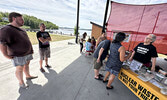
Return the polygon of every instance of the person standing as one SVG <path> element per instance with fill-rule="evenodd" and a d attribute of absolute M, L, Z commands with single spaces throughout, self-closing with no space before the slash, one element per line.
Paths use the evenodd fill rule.
<path fill-rule="evenodd" d="M 26 88 L 27 87 L 24 82 L 23 77 L 23 70 L 24 72 L 27 80 L 37 78 L 37 76 L 35 77 L 30 75 L 29 70 L 29 66 L 30 60 L 34 59 L 33 58 L 32 55 L 33 54 L 33 50 L 32 45 L 26 32 L 22 29 L 20 27 L 24 25 L 24 21 L 22 15 L 18 13 L 14 12 L 13 12 L 8 15 L 10 24 L 5 26 L 4 27 L 0 29 L 0 49 L 3 54 L 6 58 L 11 59 L 13 63 L 16 68 L 15 74 L 19 82 L 19 86 L 22 88 Z"/>
<path fill-rule="evenodd" d="M 85 41 L 87 34 L 85 31 L 80 38 L 79 41 L 80 39 L 80 53 L 82 53 L 83 47 L 83 42 Z"/>
<path fill-rule="evenodd" d="M 97 47 L 101 41 L 105 40 L 106 38 L 106 33 L 104 32 L 102 32 L 101 36 L 98 37 L 96 43 L 95 48 L 97 48 Z"/>
<path fill-rule="evenodd" d="M 103 66 L 103 61 L 106 57 L 108 54 L 109 49 L 111 41 L 110 43 L 110 40 L 103 40 L 105 41 L 101 41 L 97 47 L 94 53 L 93 57 L 94 67 L 94 71 L 95 75 L 94 78 L 98 80 L 101 80 L 101 76 L 102 77 L 104 76 L 101 74 L 99 74 L 99 69 L 100 71 L 101 66 Z"/>
<path fill-rule="evenodd" d="M 40 27 L 40 31 L 36 33 L 38 34 L 36 34 L 39 44 L 39 48 L 40 62 L 39 60 L 40 66 L 40 70 L 41 72 L 45 72 L 45 71 L 42 66 L 43 62 L 44 59 L 45 61 L 45 66 L 46 68 L 50 68 L 52 67 L 48 65 L 48 59 L 50 56 L 50 46 L 49 41 L 51 41 L 51 38 L 48 32 L 45 31 L 45 27 L 46 28 L 44 23 L 42 23 L 38 26 Z"/>
<path fill-rule="evenodd" d="M 92 37 L 91 40 L 91 44 L 92 44 L 91 48 L 93 52 L 95 51 L 96 41 L 94 37 Z"/>
<path fill-rule="evenodd" d="M 107 78 L 109 75 L 109 79 L 107 84 L 106 89 L 113 89 L 113 85 L 112 87 L 111 85 L 115 78 L 115 76 L 117 76 L 122 66 L 123 61 L 127 60 L 131 55 L 131 51 L 129 54 L 130 55 L 125 56 L 125 47 L 121 45 L 121 41 L 122 43 L 125 38 L 125 33 L 119 32 L 116 36 L 114 40 L 112 42 L 110 46 L 110 52 L 109 57 L 106 63 L 106 70 L 107 72 L 104 78 L 103 82 L 107 82 Z"/>

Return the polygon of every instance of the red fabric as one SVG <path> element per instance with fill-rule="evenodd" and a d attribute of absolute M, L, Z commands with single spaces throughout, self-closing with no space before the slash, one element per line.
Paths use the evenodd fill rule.
<path fill-rule="evenodd" d="M 128 32 L 131 34 L 129 42 L 124 42 L 123 45 L 125 46 L 126 50 L 131 50 L 139 43 L 144 41 L 145 36 L 151 33 L 155 34 L 157 37 L 156 41 L 152 44 L 156 47 L 158 53 L 167 54 L 167 3 L 162 4 L 146 5 L 134 5 L 124 4 L 113 2 L 111 4 L 111 10 L 110 15 L 108 19 L 107 26 L 107 39 L 113 39 L 113 32 L 121 31 Z"/>
<path fill-rule="evenodd" d="M 167 3 L 162 4 L 150 5 L 136 5 L 122 4 L 114 2 L 112 2 L 111 7 L 111 11 L 110 16 L 107 23 L 107 31 L 117 30 L 126 31 L 131 31 L 147 33 L 153 33 L 151 32 L 158 34 L 167 34 Z M 155 31 L 154 29 L 155 27 Z"/>
<path fill-rule="evenodd" d="M 88 52 L 92 52 L 93 54 L 93 51 L 85 51 Z"/>

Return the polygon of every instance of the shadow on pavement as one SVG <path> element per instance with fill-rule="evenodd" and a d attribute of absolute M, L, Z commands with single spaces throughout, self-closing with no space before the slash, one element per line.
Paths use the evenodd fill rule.
<path fill-rule="evenodd" d="M 47 78 L 48 79 L 48 83 L 57 76 L 57 74 L 55 70 L 47 68 L 49 69 L 46 69 L 50 72 L 49 73 L 45 72 L 44 74 L 45 78 Z"/>
<path fill-rule="evenodd" d="M 29 87 L 25 89 L 21 88 L 19 90 L 20 95 L 17 100 L 32 100 L 31 97 L 36 95 L 37 92 L 41 91 L 42 87 L 43 89 L 42 85 L 36 84 L 34 84 L 31 80 L 27 80 L 26 82 Z M 48 83 L 53 79 L 56 77 L 57 73 L 52 69 L 48 69 L 49 73 L 45 72 L 44 75 L 48 80 Z M 45 100 L 43 99 L 42 99 L 40 100 Z"/>
<path fill-rule="evenodd" d="M 138 98 L 125 86 L 117 79 L 116 78 L 113 84 L 115 88 L 112 90 L 106 90 L 105 86 L 107 85 L 102 82 L 102 81 L 95 80 L 94 77 L 93 65 L 93 61 L 92 57 L 86 57 L 85 55 L 81 55 L 79 58 L 74 61 L 69 65 L 62 71 L 58 74 L 53 70 L 52 69 L 48 69 L 49 73 L 45 73 L 44 76 L 48 79 L 48 83 L 46 84 L 42 87 L 36 84 L 36 88 L 34 85 L 34 90 L 28 89 L 27 91 L 23 91 L 18 100 L 138 100 Z M 131 96 L 128 95 L 130 94 Z"/>
<path fill-rule="evenodd" d="M 17 100 L 28 100 L 28 98 L 32 96 L 33 94 L 34 96 L 34 93 L 38 92 L 42 87 L 43 86 L 36 84 L 32 84 L 34 83 L 30 80 L 27 80 L 26 83 L 27 83 L 29 87 L 25 89 L 24 88 L 20 88 L 19 91 L 20 95 Z"/>

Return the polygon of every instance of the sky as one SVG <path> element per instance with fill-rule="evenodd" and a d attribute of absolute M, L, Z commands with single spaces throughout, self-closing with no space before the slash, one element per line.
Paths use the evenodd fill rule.
<path fill-rule="evenodd" d="M 0 0 L 0 11 L 3 12 L 18 12 L 22 14 L 26 14 L 32 16 L 34 16 L 40 19 L 47 21 L 49 21 L 59 26 L 60 27 L 67 27 L 74 28 L 76 24 L 77 18 L 77 1 L 79 0 Z M 106 2 L 108 0 L 80 0 L 79 25 L 80 28 L 90 29 L 92 28 L 92 24 L 91 26 L 90 21 L 98 24 L 102 26 L 103 24 L 105 10 Z M 167 3 L 167 0 L 112 0 L 120 3 L 133 4 L 140 4 L 138 5 L 145 4 L 150 4 Z"/>

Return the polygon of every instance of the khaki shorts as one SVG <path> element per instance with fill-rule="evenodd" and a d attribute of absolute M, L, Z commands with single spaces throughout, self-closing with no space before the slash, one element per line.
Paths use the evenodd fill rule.
<path fill-rule="evenodd" d="M 24 66 L 27 62 L 28 61 L 32 60 L 33 58 L 32 54 L 28 54 L 28 55 L 21 57 L 17 57 L 15 56 L 12 60 L 14 66 Z"/>
<path fill-rule="evenodd" d="M 95 69 L 99 70 L 102 65 L 103 65 L 101 61 L 99 63 L 95 62 L 97 61 L 97 58 L 93 58 L 93 63 L 94 69 Z"/>
<path fill-rule="evenodd" d="M 39 48 L 39 50 L 40 60 L 44 60 L 45 58 L 49 58 L 50 56 L 50 47 L 46 47 L 48 48 Z"/>

